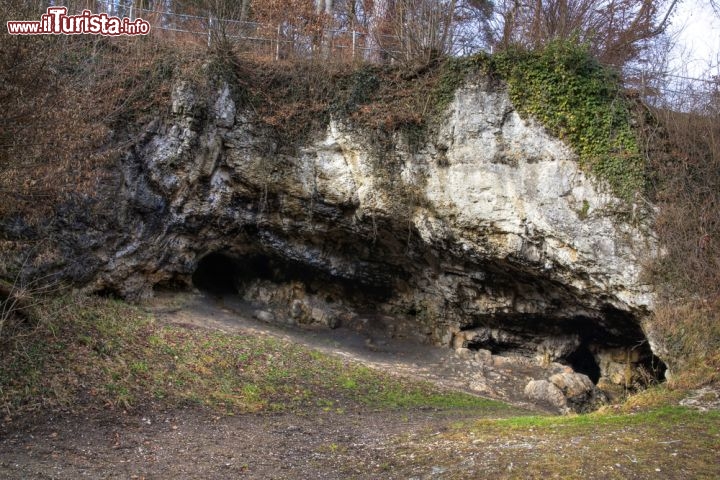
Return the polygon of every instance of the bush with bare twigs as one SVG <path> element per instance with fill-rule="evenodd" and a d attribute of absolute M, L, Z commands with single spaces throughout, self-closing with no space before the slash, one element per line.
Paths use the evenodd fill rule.
<path fill-rule="evenodd" d="M 650 281 L 658 287 L 661 294 L 655 315 L 648 326 L 661 340 L 673 367 L 684 375 L 673 380 L 678 384 L 688 386 L 720 379 L 720 126 L 717 97 L 713 91 L 709 91 L 704 101 L 695 107 L 685 104 L 686 112 L 668 108 L 652 110 L 654 129 L 648 129 L 647 143 L 653 146 L 648 157 L 652 167 L 656 202 L 658 209 L 656 229 L 664 251 L 660 259 L 648 269 Z"/>

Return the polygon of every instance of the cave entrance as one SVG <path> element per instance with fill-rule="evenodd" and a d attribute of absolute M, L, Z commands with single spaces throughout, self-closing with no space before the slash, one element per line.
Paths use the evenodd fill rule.
<path fill-rule="evenodd" d="M 630 313 L 607 309 L 602 319 L 581 316 L 564 318 L 542 317 L 531 315 L 514 315 L 479 318 L 471 327 L 457 334 L 452 344 L 474 350 L 487 350 L 494 355 L 537 358 L 544 362 L 556 362 L 569 367 L 574 371 L 586 375 L 595 385 L 608 378 L 617 385 L 621 376 L 626 387 L 641 388 L 664 377 L 665 365 L 654 355 L 638 322 Z"/>
<path fill-rule="evenodd" d="M 192 276 L 192 283 L 199 290 L 214 294 L 232 294 L 238 292 L 238 281 L 242 274 L 242 269 L 240 263 L 236 260 L 222 253 L 212 253 L 207 255 L 200 260 L 196 269 Z"/>
<path fill-rule="evenodd" d="M 192 276 L 192 283 L 195 288 L 213 294 L 242 294 L 245 288 L 256 281 L 267 281 L 280 285 L 296 282 L 302 284 L 308 294 L 321 295 L 328 299 L 343 298 L 350 303 L 356 303 L 362 305 L 386 301 L 392 294 L 392 289 L 386 285 L 363 281 L 362 277 L 356 280 L 337 276 L 322 269 L 305 265 L 300 262 L 262 253 L 236 255 L 220 252 L 212 252 L 200 259 Z"/>
<path fill-rule="evenodd" d="M 587 375 L 594 384 L 597 384 L 601 376 L 601 369 L 595 357 L 586 344 L 581 346 L 564 359 L 567 364 L 576 372 Z"/>

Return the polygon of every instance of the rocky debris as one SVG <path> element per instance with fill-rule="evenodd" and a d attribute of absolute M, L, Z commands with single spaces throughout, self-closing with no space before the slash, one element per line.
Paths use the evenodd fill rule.
<path fill-rule="evenodd" d="M 573 412 L 580 413 L 594 410 L 607 401 L 605 393 L 598 388 L 587 375 L 576 372 L 570 367 L 556 362 L 544 363 L 535 358 L 518 355 L 493 355 L 490 351 L 481 349 L 476 352 L 465 347 L 455 349 L 455 358 L 468 362 L 478 368 L 475 374 L 470 376 L 468 383 L 469 388 L 480 393 L 498 396 L 508 396 L 514 385 L 530 380 L 525 386 L 523 393 L 526 398 L 563 413 Z"/>
<path fill-rule="evenodd" d="M 719 383 L 714 385 L 710 385 L 694 391 L 690 393 L 687 397 L 680 401 L 680 405 L 690 408 L 693 408 L 701 411 L 720 410 L 720 387 Z"/>
<path fill-rule="evenodd" d="M 477 350 L 482 349 L 501 356 L 492 361 L 506 362 L 508 358 L 517 357 L 532 359 L 539 366 L 550 367 L 554 364 L 566 365 L 586 375 L 614 397 L 630 388 L 636 388 L 651 383 L 662 375 L 662 362 L 650 355 L 646 345 L 628 345 L 621 347 L 605 344 L 604 342 L 617 345 L 617 339 L 611 340 L 606 334 L 599 330 L 574 333 L 562 333 L 562 327 L 571 330 L 572 326 L 560 327 L 550 322 L 531 325 L 509 322 L 505 325 L 494 327 L 482 327 L 468 328 L 453 332 L 451 345 L 460 353 L 464 349 Z"/>
<path fill-rule="evenodd" d="M 642 360 L 640 351 L 635 349 L 602 349 L 598 348 L 595 354 L 601 374 L 604 380 L 611 384 L 629 387 L 637 381 L 641 379 L 642 371 L 637 368 L 638 365 Z"/>

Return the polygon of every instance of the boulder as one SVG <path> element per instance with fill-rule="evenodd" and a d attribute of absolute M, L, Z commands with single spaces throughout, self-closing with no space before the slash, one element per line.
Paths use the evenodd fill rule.
<path fill-rule="evenodd" d="M 547 380 L 533 380 L 527 384 L 524 391 L 525 395 L 530 399 L 536 402 L 548 405 L 557 409 L 565 413 L 568 409 L 567 399 L 561 390 L 554 384 Z"/>
<path fill-rule="evenodd" d="M 525 389 L 525 395 L 532 400 L 555 408 L 564 413 L 574 412 L 581 413 L 593 410 L 606 401 L 604 394 L 600 391 L 586 375 L 575 372 L 565 372 L 554 375 L 547 380 L 534 380 L 528 383 Z"/>
<path fill-rule="evenodd" d="M 575 372 L 566 372 L 551 376 L 549 381 L 560 390 L 566 399 L 568 408 L 578 413 L 581 413 L 595 410 L 598 406 L 607 401 L 604 395 L 593 383 L 588 376 Z"/>

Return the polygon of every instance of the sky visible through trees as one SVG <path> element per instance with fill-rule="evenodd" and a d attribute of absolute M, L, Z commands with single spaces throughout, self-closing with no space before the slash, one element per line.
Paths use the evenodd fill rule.
<path fill-rule="evenodd" d="M 720 2 L 713 0 L 437 0 L 101 0 L 96 4 L 119 13 L 133 4 L 137 8 L 201 15 L 266 24 L 269 30 L 251 33 L 266 36 L 279 33 L 297 45 L 307 44 L 304 50 L 323 51 L 320 47 L 332 40 L 322 31 L 330 30 L 358 36 L 345 42 L 361 42 L 363 47 L 382 50 L 386 53 L 372 60 L 426 61 L 440 55 L 464 55 L 519 46 L 534 48 L 558 38 L 586 42 L 602 62 L 617 66 L 630 65 L 648 70 L 661 70 L 668 73 L 693 77 L 711 77 L 718 74 L 720 42 Z"/>

